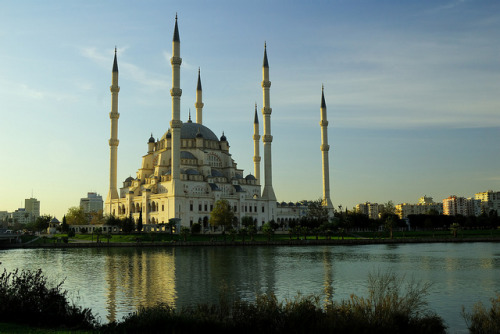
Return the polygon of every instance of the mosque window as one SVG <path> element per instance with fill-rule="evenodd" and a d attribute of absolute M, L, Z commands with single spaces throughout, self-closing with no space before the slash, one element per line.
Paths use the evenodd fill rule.
<path fill-rule="evenodd" d="M 208 162 L 211 167 L 222 167 L 222 163 L 220 159 L 216 155 L 212 154 L 209 154 L 208 157 Z"/>

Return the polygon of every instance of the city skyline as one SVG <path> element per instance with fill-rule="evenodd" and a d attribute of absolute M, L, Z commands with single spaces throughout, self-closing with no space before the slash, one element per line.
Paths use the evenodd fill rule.
<path fill-rule="evenodd" d="M 181 119 L 187 122 L 189 111 L 194 115 L 197 72 L 200 67 L 203 87 L 204 123 L 219 136 L 225 133 L 234 159 L 246 174 L 253 173 L 253 127 L 254 105 L 262 109 L 261 82 L 262 51 L 266 42 L 272 86 L 273 184 L 278 202 L 320 199 L 322 194 L 321 171 L 320 97 L 323 84 L 329 123 L 331 199 L 335 207 L 351 208 L 362 202 L 415 202 L 425 194 L 438 201 L 452 195 L 468 197 L 482 191 L 499 189 L 500 98 L 497 93 L 500 82 L 500 4 L 494 1 L 426 1 L 417 3 L 320 1 L 311 3 L 255 2 L 235 5 L 226 1 L 177 4 L 152 0 L 147 5 L 131 2 L 57 1 L 46 4 L 26 1 L 21 3 L 8 2 L 0 6 L 0 40 L 4 46 L 0 56 L 0 111 L 2 119 L 0 162 L 5 180 L 0 193 L 0 210 L 14 211 L 24 199 L 32 196 L 41 201 L 41 214 L 50 214 L 60 218 L 89 191 L 106 196 L 109 183 L 109 124 L 111 71 L 115 45 L 120 69 L 118 185 L 128 176 L 134 176 L 146 151 L 150 134 L 159 139 L 168 129 L 171 110 L 171 72 L 169 60 L 174 16 L 178 14 L 182 48 Z"/>

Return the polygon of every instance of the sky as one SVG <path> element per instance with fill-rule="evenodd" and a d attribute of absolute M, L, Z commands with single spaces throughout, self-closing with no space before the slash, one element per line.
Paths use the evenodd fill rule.
<path fill-rule="evenodd" d="M 171 116 L 171 58 L 174 22 L 177 13 L 181 45 L 181 119 L 186 122 L 190 111 L 194 119 L 197 72 L 200 68 L 203 91 L 203 123 L 219 136 L 225 133 L 233 159 L 245 174 L 253 174 L 253 112 L 257 103 L 262 136 L 262 62 L 265 42 L 270 66 L 273 185 L 278 201 L 318 200 L 322 195 L 321 139 L 319 122 L 322 84 L 327 103 L 331 198 L 334 205 L 350 208 L 359 203 L 417 203 L 420 196 L 432 196 L 436 202 L 451 195 L 471 197 L 478 192 L 500 189 L 500 4 L 497 0 L 471 1 L 332 0 L 326 1 L 129 1 L 23 1 L 5 0 L 0 5 L 0 211 L 13 211 L 24 206 L 24 198 L 36 197 L 41 203 L 41 213 L 61 217 L 91 191 L 106 197 L 109 187 L 109 152 L 111 96 L 109 90 L 115 46 L 119 65 L 118 185 L 137 172 L 151 135 L 159 139 L 168 129 Z"/>

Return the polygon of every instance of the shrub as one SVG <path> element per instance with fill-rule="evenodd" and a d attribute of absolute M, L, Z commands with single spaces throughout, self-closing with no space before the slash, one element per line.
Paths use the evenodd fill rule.
<path fill-rule="evenodd" d="M 90 309 L 83 309 L 74 305 L 69 303 L 67 297 L 67 292 L 61 289 L 63 282 L 51 287 L 40 269 L 36 271 L 23 270 L 23 271 L 16 270 L 9 273 L 4 269 L 3 273 L 0 277 L 0 321 L 12 323 L 18 323 L 44 327 L 55 327 L 60 326 L 68 328 L 81 329 L 92 329 L 97 325 L 97 321 L 92 314 Z"/>
<path fill-rule="evenodd" d="M 497 293 L 496 298 L 491 298 L 491 307 L 488 311 L 481 302 L 474 304 L 473 309 L 471 313 L 467 313 L 463 307 L 462 310 L 462 315 L 465 320 L 470 333 L 474 334 L 491 333 L 500 333 L 500 293 Z"/>

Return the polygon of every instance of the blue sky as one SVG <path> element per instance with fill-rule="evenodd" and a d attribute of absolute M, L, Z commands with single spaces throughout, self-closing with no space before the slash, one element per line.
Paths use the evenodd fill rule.
<path fill-rule="evenodd" d="M 184 122 L 194 110 L 197 69 L 201 68 L 204 104 L 204 123 L 218 135 L 225 133 L 234 159 L 246 173 L 253 173 L 252 123 L 255 103 L 262 108 L 261 69 L 264 43 L 266 42 L 270 67 L 273 147 L 273 184 L 278 201 L 294 201 L 320 198 L 322 194 L 319 110 L 322 83 L 328 110 L 332 202 L 350 208 L 361 202 L 416 202 L 423 194 L 440 200 L 452 194 L 468 197 L 485 190 L 500 190 L 500 37 L 500 3 L 496 1 L 245 1 L 11 1 L 0 2 L 0 169 L 3 180 L 0 186 L 0 210 L 15 211 L 32 194 L 41 201 L 41 212 L 60 217 L 91 190 L 106 197 L 109 183 L 110 85 L 114 47 L 118 47 L 118 60 L 120 69 L 118 175 L 119 185 L 127 176 L 135 176 L 151 133 L 159 139 L 167 129 L 171 115 L 171 69 L 169 61 L 175 14 L 179 16 L 182 64 L 181 75 L 182 100 L 181 113 Z"/>

